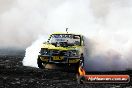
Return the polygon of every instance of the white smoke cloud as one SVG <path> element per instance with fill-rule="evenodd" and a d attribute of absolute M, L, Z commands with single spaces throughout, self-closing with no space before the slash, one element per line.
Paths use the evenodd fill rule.
<path fill-rule="evenodd" d="M 87 48 L 88 50 L 88 54 L 87 54 L 89 58 L 85 58 L 86 62 L 85 64 L 87 70 L 124 70 L 128 68 L 132 68 L 131 52 L 132 48 L 132 34 L 131 36 L 132 30 L 131 31 L 132 25 L 132 1 L 130 0 L 55 0 L 57 1 L 51 0 L 15 0 L 11 1 L 7 0 L 5 0 L 4 4 L 6 1 L 9 3 L 2 9 L 0 9 L 0 42 L 2 42 L 0 45 L 1 47 L 6 46 L 28 47 L 31 43 L 37 39 L 38 35 L 42 35 L 47 36 L 51 33 L 57 31 L 65 31 L 65 27 L 69 27 L 69 31 L 72 32 L 83 34 L 87 39 L 84 41 L 88 42 Z M 24 60 L 25 64 L 29 59 L 31 61 L 30 56 L 34 54 L 33 52 L 40 49 L 40 47 L 36 48 L 38 43 L 35 42 L 35 43 L 30 46 L 26 51 L 26 56 Z M 37 55 L 31 58 L 35 61 Z M 30 64 L 30 66 L 37 66 L 34 64 Z M 45 36 L 44 39 L 45 41 Z M 38 39 L 37 42 L 39 41 Z"/>
<path fill-rule="evenodd" d="M 42 43 L 45 41 L 46 41 L 44 36 L 39 36 L 37 40 L 33 43 L 32 44 L 31 46 L 26 49 L 25 59 L 24 57 L 23 61 L 23 65 L 28 66 L 34 67 L 38 67 L 37 64 L 37 58 L 39 54 L 41 47 Z"/>
<path fill-rule="evenodd" d="M 0 0 L 1 4 L 0 2 L 1 7 L 0 12 L 0 43 L 0 47 L 10 47 L 14 46 L 20 48 L 25 48 L 31 44 L 31 43 L 37 39 L 38 35 L 42 35 L 40 34 L 47 35 L 49 32 L 50 34 L 50 30 L 47 27 L 46 21 L 47 15 L 49 12 L 59 4 L 61 4 L 61 0 L 55 0 L 57 1 L 53 3 L 53 0 L 48 0 L 50 1 L 44 0 L 11 0 L 13 1 L 7 0 Z"/>

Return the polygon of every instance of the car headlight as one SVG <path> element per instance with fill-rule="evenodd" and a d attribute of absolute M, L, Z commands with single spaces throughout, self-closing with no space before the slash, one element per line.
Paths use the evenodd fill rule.
<path fill-rule="evenodd" d="M 69 56 L 73 57 L 74 56 L 78 56 L 78 51 L 76 50 L 73 50 L 69 51 Z"/>
<path fill-rule="evenodd" d="M 41 47 L 40 53 L 41 55 L 45 55 L 49 54 L 49 53 L 48 49 L 42 48 Z"/>

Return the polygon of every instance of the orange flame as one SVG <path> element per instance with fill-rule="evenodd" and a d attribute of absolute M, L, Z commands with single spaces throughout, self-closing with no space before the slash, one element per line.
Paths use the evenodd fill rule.
<path fill-rule="evenodd" d="M 79 67 L 78 71 L 80 76 L 84 76 L 86 74 L 84 69 L 80 66 Z"/>

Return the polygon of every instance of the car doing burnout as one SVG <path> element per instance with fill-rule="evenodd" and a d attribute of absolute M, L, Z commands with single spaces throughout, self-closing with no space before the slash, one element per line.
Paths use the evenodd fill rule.
<path fill-rule="evenodd" d="M 41 49 L 39 53 L 41 54 L 39 55 L 38 56 L 37 63 L 39 68 L 46 68 L 44 67 L 48 64 L 54 64 L 59 66 L 59 67 L 63 66 L 61 67 L 68 67 L 69 71 L 70 69 L 75 70 L 77 70 L 81 62 L 82 65 L 84 62 L 84 55 L 83 57 L 84 51 L 84 40 L 82 35 L 69 33 L 54 33 L 52 34 L 51 34 L 47 42 L 43 43 L 41 47 Z"/>

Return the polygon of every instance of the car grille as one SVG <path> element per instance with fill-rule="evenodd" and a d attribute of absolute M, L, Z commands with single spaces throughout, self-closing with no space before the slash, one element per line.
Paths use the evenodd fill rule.
<path fill-rule="evenodd" d="M 50 53 L 52 53 L 52 56 L 67 56 L 68 55 L 67 51 L 64 51 L 54 50 Z"/>

